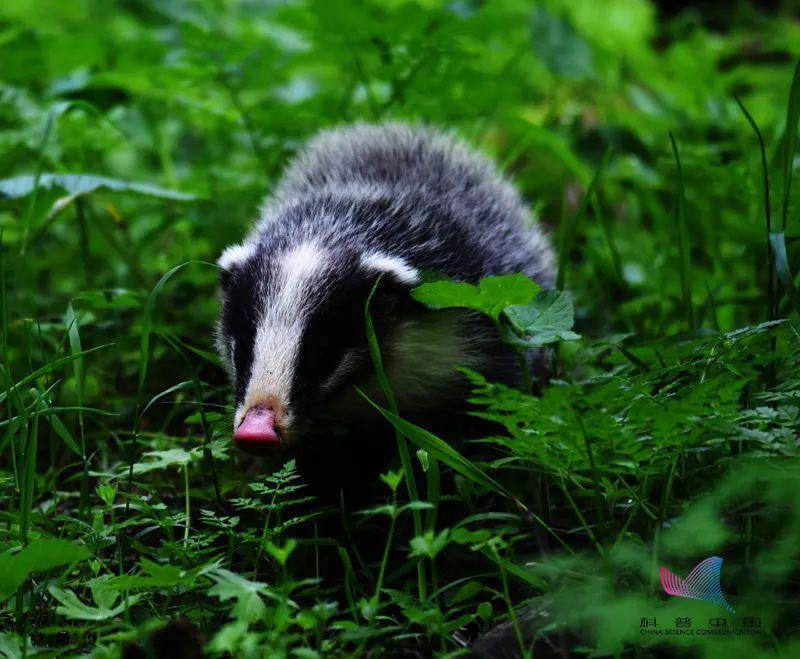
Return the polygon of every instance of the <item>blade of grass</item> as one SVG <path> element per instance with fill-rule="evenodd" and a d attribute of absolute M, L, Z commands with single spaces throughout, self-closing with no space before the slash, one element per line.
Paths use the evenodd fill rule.
<path fill-rule="evenodd" d="M 26 385 L 66 364 L 70 363 L 77 358 L 82 357 L 105 348 L 114 346 L 114 343 L 108 343 L 57 359 L 31 372 L 19 381 L 11 385 L 11 391 L 18 390 Z M 7 392 L 2 392 L 0 395 L 0 404 L 6 400 Z"/>
<path fill-rule="evenodd" d="M 142 323 L 140 343 L 137 411 L 140 406 L 143 389 L 147 373 L 150 337 L 152 329 L 156 302 L 160 293 L 168 281 L 183 268 L 189 265 L 200 264 L 218 268 L 216 264 L 198 260 L 185 262 L 174 267 L 162 276 L 153 288 L 148 296 L 144 308 Z"/>
<path fill-rule="evenodd" d="M 528 521 L 540 524 L 558 541 L 561 546 L 572 553 L 570 548 L 550 526 L 515 496 L 476 465 L 462 455 L 448 443 L 430 432 L 403 419 L 392 412 L 379 406 L 362 391 L 356 387 L 357 392 L 395 427 L 398 432 L 418 446 L 428 452 L 430 456 L 435 458 L 463 476 L 489 490 L 508 498 L 516 504 L 522 514 Z"/>
<path fill-rule="evenodd" d="M 765 146 L 762 134 L 756 122 L 743 103 L 738 97 L 734 97 L 748 122 L 753 130 L 758 140 L 761 159 L 762 171 L 762 183 L 764 214 L 766 227 L 768 266 L 768 279 L 767 292 L 769 308 L 768 319 L 773 321 L 775 317 L 774 292 L 773 284 L 774 276 L 774 267 L 769 243 L 772 230 L 768 168 L 766 152 Z"/>
<path fill-rule="evenodd" d="M 777 275 L 794 311 L 800 313 L 800 308 L 798 305 L 798 294 L 788 261 L 788 257 L 784 232 L 774 232 L 769 235 L 770 242 L 775 259 L 775 266 Z"/>
<path fill-rule="evenodd" d="M 199 380 L 199 368 L 191 361 L 182 348 L 187 348 L 195 354 L 199 354 L 192 347 L 176 338 L 159 332 L 159 336 L 166 340 L 185 361 L 192 375 L 192 380 L 181 383 L 158 395 L 159 398 L 164 395 L 179 388 L 185 388 L 189 386 L 193 388 L 200 418 L 201 430 L 203 434 L 203 451 L 204 461 L 210 472 L 217 502 L 222 504 L 222 498 L 214 460 L 210 447 L 212 439 L 210 430 L 206 416 L 202 386 L 209 386 Z M 155 397 L 148 404 L 142 414 L 155 402 Z"/>
<path fill-rule="evenodd" d="M 217 268 L 216 264 L 203 261 L 188 261 L 173 267 L 160 278 L 149 294 L 144 307 L 141 329 L 136 410 L 134 418 L 134 425 L 128 460 L 129 465 L 128 486 L 128 491 L 132 492 L 133 470 L 134 463 L 133 454 L 133 446 L 138 442 L 141 416 L 143 390 L 146 379 L 148 366 L 150 337 L 152 330 L 156 302 L 161 291 L 171 278 L 186 266 L 194 264 L 202 264 Z M 129 498 L 126 502 L 126 515 L 129 511 Z"/>
<path fill-rule="evenodd" d="M 30 529 L 31 513 L 33 505 L 33 493 L 35 485 L 36 469 L 36 458 L 38 447 L 38 420 L 34 417 L 30 425 L 30 432 L 26 433 L 27 437 L 24 443 L 23 463 L 24 467 L 24 478 L 22 482 L 20 501 L 20 537 L 23 545 L 27 545 Z"/>
<path fill-rule="evenodd" d="M 78 410 L 78 416 L 81 446 L 81 454 L 83 465 L 81 483 L 80 504 L 81 512 L 85 516 L 88 510 L 89 498 L 89 476 L 83 410 Z M 67 307 L 66 320 L 71 354 L 80 355 L 82 348 L 78 325 L 78 320 L 71 303 Z M 79 409 L 83 406 L 84 382 L 83 358 L 78 356 L 73 360 L 73 369 L 76 386 L 76 396 Z"/>
<path fill-rule="evenodd" d="M 377 278 L 368 296 L 364 308 L 364 315 L 367 338 L 370 354 L 378 382 L 386 397 L 393 414 L 398 415 L 398 408 L 390 384 L 383 368 L 382 357 L 369 308 L 374 295 L 379 286 L 383 275 Z M 395 425 L 395 435 L 407 490 L 411 501 L 419 501 L 411 458 L 406 439 Z M 421 601 L 426 599 L 427 587 L 424 563 L 420 562 L 417 569 L 418 583 L 418 596 Z M 422 522 L 421 511 L 412 508 L 412 517 L 415 535 L 422 536 Z"/>
<path fill-rule="evenodd" d="M 785 233 L 787 224 L 792 177 L 794 166 L 794 155 L 796 150 L 798 123 L 800 119 L 800 58 L 796 63 L 789 95 L 785 127 L 781 145 L 782 151 L 783 184 L 782 195 L 782 215 L 781 230 Z"/>
<path fill-rule="evenodd" d="M 46 117 L 45 126 L 38 150 L 38 157 L 34 180 L 34 188 L 28 204 L 28 208 L 23 225 L 20 255 L 24 256 L 26 252 L 31 225 L 40 187 L 39 183 L 42 173 L 44 165 L 44 153 L 50 138 L 55 121 L 62 110 L 58 109 L 61 104 L 58 104 L 56 110 L 51 110 Z"/>
<path fill-rule="evenodd" d="M 4 400 L 8 400 L 7 409 L 9 422 L 0 445 L 0 455 L 2 455 L 5 446 L 10 444 L 12 473 L 15 485 L 19 483 L 17 452 L 13 441 L 11 420 L 14 414 L 12 403 L 14 402 L 12 395 L 14 386 L 10 363 L 9 328 L 9 314 L 5 272 L 5 246 L 3 240 L 3 230 L 0 226 L 0 328 L 2 332 L 2 341 L 3 369 L 5 391 L 0 394 L 0 403 Z M 13 512 L 13 497 L 9 497 L 9 515 Z"/>
<path fill-rule="evenodd" d="M 357 389 L 360 395 L 381 414 L 405 437 L 437 459 L 447 465 L 466 478 L 487 489 L 508 498 L 514 498 L 502 485 L 465 457 L 449 444 L 432 433 L 403 419 L 393 412 L 381 407 L 375 403 L 361 390 Z"/>
<path fill-rule="evenodd" d="M 676 163 L 677 179 L 678 187 L 676 193 L 676 217 L 680 263 L 680 278 L 683 302 L 688 324 L 691 330 L 695 330 L 695 322 L 691 296 L 690 281 L 690 260 L 685 211 L 685 195 L 682 168 L 677 143 L 671 131 L 669 136 Z"/>
<path fill-rule="evenodd" d="M 427 482 L 427 493 L 429 502 L 433 507 L 426 512 L 426 526 L 428 530 L 435 531 L 440 501 L 440 473 L 438 460 L 432 456 L 428 455 L 428 467 L 426 472 Z"/>
<path fill-rule="evenodd" d="M 578 227 L 583 219 L 612 153 L 611 149 L 608 149 L 603 156 L 597 169 L 582 200 L 575 217 L 570 221 L 565 213 L 563 216 L 559 234 L 557 288 L 563 290 L 566 278 L 567 255 Z"/>
<path fill-rule="evenodd" d="M 775 275 L 775 267 L 771 245 L 772 225 L 769 180 L 769 175 L 765 145 L 762 134 L 756 122 L 743 103 L 739 98 L 735 97 L 738 104 L 748 122 L 756 135 L 759 145 L 762 169 L 762 179 L 763 207 L 765 220 L 767 261 L 767 280 L 766 284 L 768 312 L 767 319 L 772 322 L 777 316 L 777 309 Z M 775 370 L 775 360 L 771 359 L 767 369 L 767 377 L 770 387 L 774 385 L 776 375 Z M 774 355 L 777 346 L 775 337 L 770 337 L 770 352 Z"/>
<path fill-rule="evenodd" d="M 24 415 L 15 416 L 8 420 L 0 421 L 0 428 L 16 422 L 23 422 L 29 417 L 49 416 L 65 412 L 76 412 L 80 410 L 91 413 L 108 416 L 116 416 L 116 413 L 98 408 L 70 406 L 51 406 L 43 405 L 38 399 L 28 407 L 28 410 L 34 409 L 33 411 Z M 13 427 L 19 427 L 18 425 Z"/>
<path fill-rule="evenodd" d="M 591 203 L 593 211 L 599 223 L 610 254 L 611 261 L 614 274 L 618 282 L 624 283 L 624 279 L 620 255 L 613 238 L 613 234 L 602 208 L 600 201 L 600 195 L 599 190 L 597 190 Z"/>

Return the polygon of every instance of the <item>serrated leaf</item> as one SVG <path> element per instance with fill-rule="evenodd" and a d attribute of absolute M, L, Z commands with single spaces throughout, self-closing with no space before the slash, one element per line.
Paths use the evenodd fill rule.
<path fill-rule="evenodd" d="M 437 309 L 450 308 L 468 308 L 484 313 L 496 322 L 504 308 L 513 305 L 525 305 L 532 301 L 541 288 L 524 274 L 514 274 L 488 277 L 481 280 L 477 286 L 465 282 L 439 281 L 422 284 L 410 292 L 413 298 L 431 308 Z"/>
<path fill-rule="evenodd" d="M 111 607 L 103 605 L 112 602 L 117 598 L 110 599 L 109 591 L 97 589 L 102 594 L 100 598 L 103 604 L 96 602 L 98 606 L 90 606 L 81 601 L 71 589 L 63 589 L 52 585 L 48 590 L 53 597 L 60 603 L 56 610 L 59 614 L 72 619 L 96 621 L 106 620 L 120 614 L 125 610 L 126 606 L 130 607 L 140 599 L 140 595 L 133 595 L 121 601 L 117 606 Z M 93 595 L 96 593 L 93 588 Z"/>
<path fill-rule="evenodd" d="M 417 536 L 411 539 L 410 543 L 411 549 L 411 556 L 427 557 L 432 559 L 445 548 L 448 542 L 449 534 L 449 529 L 443 529 L 438 535 L 428 529 L 422 536 Z"/>
<path fill-rule="evenodd" d="M 503 312 L 511 330 L 505 329 L 503 338 L 510 343 L 530 348 L 539 347 L 561 340 L 573 340 L 581 337 L 577 334 L 571 331 L 574 321 L 573 305 L 568 296 L 562 291 L 548 290 L 542 292 L 528 304 L 509 307 Z"/>
<path fill-rule="evenodd" d="M 217 583 L 209 590 L 209 594 L 214 596 L 223 601 L 234 599 L 235 603 L 232 610 L 232 616 L 242 621 L 249 623 L 254 622 L 262 618 L 267 609 L 261 597 L 269 592 L 266 584 L 249 580 L 225 569 L 219 568 L 210 573 L 211 578 Z"/>
<path fill-rule="evenodd" d="M 174 448 L 161 451 L 152 451 L 144 453 L 141 461 L 137 462 L 133 467 L 133 474 L 139 474 L 146 473 L 150 471 L 172 467 L 180 467 L 200 458 L 198 455 L 180 448 Z M 127 466 L 123 471 L 127 472 Z"/>

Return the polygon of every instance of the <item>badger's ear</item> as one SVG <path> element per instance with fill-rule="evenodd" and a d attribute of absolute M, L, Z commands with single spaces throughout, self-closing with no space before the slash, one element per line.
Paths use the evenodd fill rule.
<path fill-rule="evenodd" d="M 380 252 L 372 252 L 361 255 L 360 262 L 362 269 L 369 275 L 376 277 L 383 274 L 387 280 L 396 286 L 409 289 L 421 282 L 421 273 L 401 257 L 395 256 Z"/>
<path fill-rule="evenodd" d="M 228 289 L 232 281 L 236 270 L 252 257 L 255 252 L 255 245 L 247 243 L 235 244 L 228 247 L 223 251 L 217 262 L 220 269 L 219 280 L 220 286 L 223 291 Z"/>

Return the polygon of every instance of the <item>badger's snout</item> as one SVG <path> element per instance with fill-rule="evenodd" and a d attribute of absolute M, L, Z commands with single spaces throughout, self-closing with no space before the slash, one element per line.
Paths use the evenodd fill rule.
<path fill-rule="evenodd" d="M 281 448 L 281 436 L 276 423 L 276 411 L 271 407 L 265 404 L 253 405 L 248 409 L 234 431 L 234 439 L 238 447 L 249 452 L 261 455 Z"/>

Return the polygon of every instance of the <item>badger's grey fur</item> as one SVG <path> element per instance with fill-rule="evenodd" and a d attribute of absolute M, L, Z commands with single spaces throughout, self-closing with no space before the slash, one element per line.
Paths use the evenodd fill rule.
<path fill-rule="evenodd" d="M 289 165 L 281 182 L 262 208 L 260 220 L 243 243 L 227 248 L 218 261 L 222 269 L 222 313 L 218 329 L 218 348 L 230 368 L 236 389 L 235 426 L 253 406 L 264 405 L 275 411 L 275 424 L 284 445 L 301 444 L 322 416 L 360 423 L 371 410 L 353 394 L 353 383 L 375 392 L 364 330 L 363 303 L 378 275 L 385 273 L 371 307 L 387 370 L 403 414 L 427 408 L 440 409 L 462 395 L 463 379 L 454 367 L 462 364 L 507 380 L 515 367 L 510 354 L 499 346 L 492 326 L 463 312 L 429 312 L 410 300 L 408 292 L 428 269 L 472 284 L 486 276 L 522 271 L 546 287 L 553 284 L 554 258 L 547 239 L 516 190 L 487 159 L 452 136 L 432 128 L 392 123 L 377 125 L 357 124 L 320 133 Z"/>

